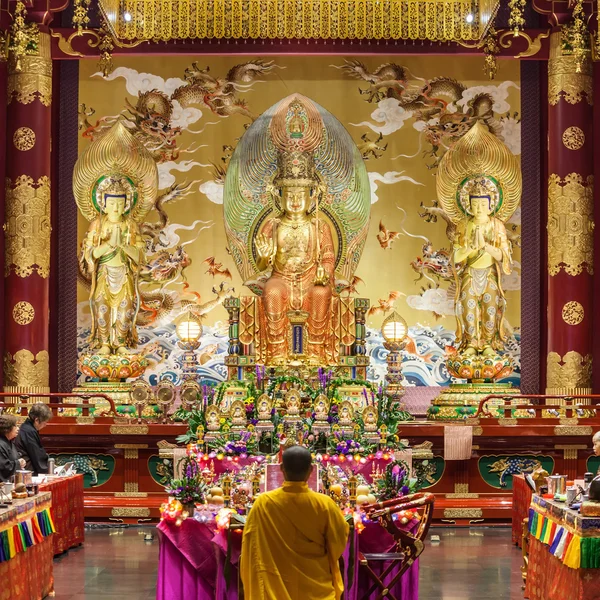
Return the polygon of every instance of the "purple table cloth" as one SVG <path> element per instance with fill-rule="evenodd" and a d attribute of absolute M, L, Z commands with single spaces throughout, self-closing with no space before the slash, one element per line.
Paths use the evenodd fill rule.
<path fill-rule="evenodd" d="M 238 569 L 241 547 L 241 533 L 232 531 L 230 553 L 227 557 L 227 533 L 216 531 L 214 523 L 206 524 L 188 518 L 180 527 L 166 521 L 161 522 L 158 526 L 160 546 L 157 587 L 157 600 L 237 600 Z M 361 534 L 354 532 L 354 549 L 349 543 L 343 556 L 345 587 L 344 600 L 362 600 L 371 585 L 371 581 L 359 564 L 359 553 L 382 553 L 390 550 L 393 544 L 393 537 L 377 524 L 369 523 Z M 418 561 L 416 561 L 392 589 L 397 600 L 418 600 L 418 584 L 419 572 Z M 353 554 L 354 569 L 347 568 Z M 377 598 L 376 591 L 369 598 Z M 377 563 L 375 567 L 380 568 L 381 563 Z"/>

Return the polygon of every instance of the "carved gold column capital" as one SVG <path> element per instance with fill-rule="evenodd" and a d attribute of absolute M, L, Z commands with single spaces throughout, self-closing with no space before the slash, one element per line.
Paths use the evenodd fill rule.
<path fill-rule="evenodd" d="M 37 41 L 34 50 L 28 50 L 23 57 L 10 52 L 8 62 L 7 99 L 8 104 L 14 101 L 24 104 L 29 104 L 37 99 L 45 106 L 50 106 L 52 101 L 52 62 L 50 49 L 51 45 L 51 37 L 49 33 L 38 32 Z M 31 27 L 37 27 L 33 23 Z"/>
<path fill-rule="evenodd" d="M 593 68 L 590 50 L 586 51 L 582 56 L 577 56 L 569 49 L 568 36 L 568 31 L 564 29 L 553 33 L 550 37 L 550 55 L 548 63 L 548 101 L 550 105 L 556 105 L 562 99 L 571 104 L 576 104 L 585 100 L 589 105 L 593 105 Z"/>

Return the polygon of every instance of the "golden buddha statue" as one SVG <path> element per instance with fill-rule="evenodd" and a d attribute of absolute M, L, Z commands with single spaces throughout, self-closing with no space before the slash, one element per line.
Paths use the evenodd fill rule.
<path fill-rule="evenodd" d="M 301 94 L 292 94 L 263 113 L 246 131 L 229 161 L 224 192 L 224 218 L 229 250 L 244 282 L 257 296 L 228 300 L 225 305 L 230 314 L 230 323 L 240 322 L 231 332 L 239 331 L 239 338 L 232 338 L 226 363 L 230 369 L 253 363 L 281 368 L 291 365 L 298 367 L 335 366 L 345 360 L 362 368 L 368 363 L 363 340 L 356 337 L 356 318 L 362 324 L 368 300 L 340 297 L 339 291 L 348 287 L 360 259 L 368 231 L 370 212 L 370 196 L 368 175 L 358 148 L 340 122 L 323 108 Z M 253 356 L 252 363 L 247 362 L 245 356 Z"/>
<path fill-rule="evenodd" d="M 119 121 L 102 138 L 93 142 L 79 158 L 74 169 L 73 184 L 74 194 L 80 211 L 91 222 L 81 247 L 80 270 L 82 275 L 90 284 L 91 333 L 89 341 L 92 352 L 102 355 L 116 354 L 124 355 L 137 345 L 136 319 L 140 303 L 138 284 L 139 270 L 144 258 L 144 242 L 138 227 L 156 199 L 158 187 L 158 175 L 156 164 L 149 153 Z"/>
<path fill-rule="evenodd" d="M 279 172 L 271 192 L 276 194 L 282 209 L 282 215 L 269 220 L 256 240 L 257 266 L 261 272 L 270 271 L 263 289 L 263 303 L 266 320 L 266 333 L 269 364 L 275 364 L 288 356 L 287 333 L 290 327 L 288 312 L 305 313 L 308 339 L 302 353 L 317 359 L 321 363 L 325 362 L 325 342 L 329 321 L 335 265 L 335 258 L 332 234 L 329 225 L 318 217 L 318 202 L 322 191 L 314 176 L 313 156 L 309 153 L 294 152 L 289 154 L 280 153 Z M 308 214 L 314 202 L 317 206 L 314 216 Z"/>
<path fill-rule="evenodd" d="M 512 271 L 512 250 L 508 240 L 504 223 L 492 215 L 495 211 L 498 200 L 498 190 L 492 179 L 481 177 L 470 181 L 465 186 L 464 193 L 469 195 L 466 210 L 468 216 L 459 226 L 453 254 L 457 282 L 456 301 L 457 331 L 457 349 L 467 355 L 493 355 L 498 351 L 504 350 L 507 339 L 507 333 L 504 318 L 506 302 L 501 282 L 502 273 L 509 275 Z"/>
<path fill-rule="evenodd" d="M 132 202 L 132 186 L 125 176 L 112 176 L 104 179 L 97 187 L 98 204 L 102 211 L 91 223 L 82 245 L 80 259 L 82 270 L 91 277 L 90 304 L 92 315 L 92 327 L 89 344 L 98 354 L 127 353 L 129 348 L 135 348 L 137 344 L 135 321 L 139 307 L 138 272 L 144 246 L 137 223 L 128 217 Z"/>
<path fill-rule="evenodd" d="M 455 350 L 448 359 L 448 368 L 452 375 L 472 381 L 490 382 L 507 375 L 512 369 L 512 362 L 504 352 L 510 333 L 505 319 L 506 301 L 502 286 L 502 275 L 512 273 L 512 252 L 504 224 L 514 212 L 520 200 L 522 184 L 519 162 L 502 141 L 490 132 L 485 124 L 478 122 L 449 149 L 440 162 L 436 179 L 438 196 L 441 206 L 457 228 L 451 240 L 453 247 L 453 266 L 455 282 L 455 306 L 457 325 Z"/>

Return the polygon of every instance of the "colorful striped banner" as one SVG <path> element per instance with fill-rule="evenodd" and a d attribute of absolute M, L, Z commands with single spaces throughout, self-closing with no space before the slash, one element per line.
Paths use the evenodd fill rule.
<path fill-rule="evenodd" d="M 550 553 L 557 558 L 566 566 L 573 569 L 586 568 L 600 569 L 600 537 L 582 537 L 574 533 L 553 520 L 540 514 L 530 507 L 529 514 L 529 531 L 532 536 L 547 546 Z"/>
<path fill-rule="evenodd" d="M 40 543 L 47 537 L 56 532 L 49 507 L 39 512 L 35 513 L 32 517 L 0 532 L 0 563 L 10 560 L 17 554 L 25 551 L 32 546 Z"/>

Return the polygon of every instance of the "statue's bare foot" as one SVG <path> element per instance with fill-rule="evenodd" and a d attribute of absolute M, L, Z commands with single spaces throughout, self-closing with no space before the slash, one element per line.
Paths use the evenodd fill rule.
<path fill-rule="evenodd" d="M 123 346 L 122 346 L 118 348 L 117 347 L 116 354 L 121 355 L 128 354 L 129 352 L 127 348 Z"/>
<path fill-rule="evenodd" d="M 489 346 L 485 346 L 482 353 L 484 356 L 492 356 L 496 354 L 495 350 L 491 346 L 487 345 Z"/>
<path fill-rule="evenodd" d="M 464 354 L 468 356 L 473 356 L 477 354 L 477 349 L 473 346 L 470 345 L 465 349 Z"/>
<path fill-rule="evenodd" d="M 109 345 L 105 344 L 103 344 L 97 352 L 98 355 L 108 355 L 111 353 L 111 349 Z"/>

